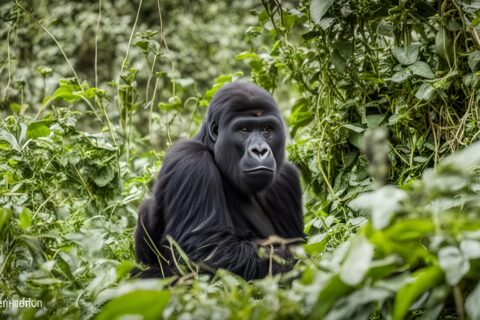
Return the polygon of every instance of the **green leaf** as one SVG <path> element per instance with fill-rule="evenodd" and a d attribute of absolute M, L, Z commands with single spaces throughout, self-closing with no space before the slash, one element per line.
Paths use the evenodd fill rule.
<path fill-rule="evenodd" d="M 318 254 L 323 252 L 328 241 L 330 237 L 329 237 L 328 233 L 320 233 L 309 238 L 307 244 L 304 245 L 304 248 L 307 253 L 313 255 Z"/>
<path fill-rule="evenodd" d="M 445 30 L 442 29 L 437 32 L 435 40 L 435 45 L 437 54 L 441 57 L 448 61 L 451 61 L 451 59 L 453 52 L 453 48 L 451 40 L 448 34 Z"/>
<path fill-rule="evenodd" d="M 480 141 L 477 141 L 464 149 L 464 150 L 455 153 L 447 157 L 441 161 L 442 166 L 448 165 L 453 166 L 460 169 L 474 169 L 472 168 L 480 164 Z"/>
<path fill-rule="evenodd" d="M 22 105 L 21 105 L 17 103 L 11 103 L 10 106 L 10 108 L 14 113 L 19 114 L 22 108 Z"/>
<path fill-rule="evenodd" d="M 294 137 L 298 129 L 307 125 L 314 119 L 313 113 L 309 110 L 308 105 L 308 101 L 303 98 L 296 101 L 292 108 L 291 114 L 289 118 L 289 124 L 292 128 L 291 132 L 291 136 Z"/>
<path fill-rule="evenodd" d="M 384 114 L 376 114 L 368 115 L 366 116 L 367 124 L 368 128 L 375 128 L 379 126 L 385 118 L 386 117 L 386 113 Z"/>
<path fill-rule="evenodd" d="M 360 133 L 365 131 L 367 129 L 351 124 L 342 124 L 342 127 L 344 127 L 348 129 L 357 133 Z"/>
<path fill-rule="evenodd" d="M 408 69 L 403 69 L 393 74 L 393 76 L 388 80 L 398 83 L 402 82 L 407 79 L 411 76 L 411 71 Z"/>
<path fill-rule="evenodd" d="M 0 239 L 3 239 L 7 230 L 8 230 L 9 226 L 9 222 L 11 215 L 11 210 L 7 208 L 0 208 Z"/>
<path fill-rule="evenodd" d="M 335 68 L 338 72 L 342 74 L 345 73 L 346 69 L 347 60 L 341 55 L 337 49 L 335 49 L 332 54 L 332 62 Z"/>
<path fill-rule="evenodd" d="M 32 218 L 31 211 L 27 208 L 23 208 L 19 215 L 19 224 L 21 228 L 25 230 L 26 229 L 31 226 L 32 222 Z"/>
<path fill-rule="evenodd" d="M 429 79 L 433 79 L 434 75 L 429 65 L 426 63 L 422 61 L 416 61 L 415 63 L 410 66 L 409 67 L 412 73 L 419 76 Z"/>
<path fill-rule="evenodd" d="M 440 249 L 438 253 L 438 258 L 440 266 L 444 270 L 446 277 L 448 283 L 453 286 L 458 284 L 463 277 L 470 269 L 470 264 L 469 262 L 458 248 L 453 246 L 448 246 Z"/>
<path fill-rule="evenodd" d="M 39 121 L 37 122 L 33 122 L 28 125 L 26 136 L 30 139 L 36 139 L 36 138 L 48 136 L 50 134 L 50 130 L 48 126 L 43 121 Z"/>
<path fill-rule="evenodd" d="M 351 286 L 355 286 L 359 284 L 363 280 L 365 275 L 369 269 L 373 256 L 373 247 L 367 239 L 363 236 L 358 236 L 353 239 L 348 253 L 342 265 L 340 273 L 340 277 L 343 282 Z"/>
<path fill-rule="evenodd" d="M 460 248 L 464 256 L 468 259 L 476 259 L 480 258 L 480 241 L 478 241 L 470 239 L 463 239 L 460 244 Z"/>
<path fill-rule="evenodd" d="M 385 299 L 389 298 L 392 294 L 392 292 L 386 288 L 365 286 L 349 295 L 338 300 L 334 305 L 332 309 L 325 318 L 325 320 L 334 320 L 357 319 L 369 319 L 369 315 L 371 314 L 371 309 L 367 306 L 372 303 L 378 304 L 382 304 Z M 367 317 L 362 317 L 361 315 L 365 315 Z"/>
<path fill-rule="evenodd" d="M 170 299 L 170 295 L 169 291 L 165 290 L 160 291 L 156 290 L 137 290 L 118 297 L 106 304 L 96 318 L 98 320 L 110 320 L 126 318 L 127 317 L 138 316 L 145 320 L 150 320 L 162 319 L 163 312 Z"/>
<path fill-rule="evenodd" d="M 326 13 L 333 4 L 335 0 L 311 0 L 310 5 L 310 12 L 311 18 L 315 23 L 319 24 L 321 20 Z"/>
<path fill-rule="evenodd" d="M 415 95 L 416 98 L 420 100 L 423 100 L 428 101 L 432 99 L 434 92 L 434 91 L 432 87 L 429 83 L 423 83 L 416 92 Z"/>
<path fill-rule="evenodd" d="M 366 210 L 372 214 L 372 222 L 375 229 L 382 229 L 387 227 L 395 213 L 400 207 L 400 202 L 407 197 L 405 191 L 392 186 L 385 186 L 375 191 L 361 194 L 355 199 L 350 202 L 348 206 L 356 210 Z"/>
<path fill-rule="evenodd" d="M 122 261 L 116 268 L 116 273 L 117 279 L 121 279 L 126 277 L 129 273 L 136 265 L 136 263 L 132 261 L 126 260 L 124 261 Z"/>
<path fill-rule="evenodd" d="M 412 274 L 412 280 L 402 287 L 398 292 L 395 298 L 393 309 L 393 320 L 400 320 L 404 319 L 411 305 L 424 293 L 442 282 L 444 277 L 442 270 L 437 266 L 433 266 L 421 269 Z"/>
<path fill-rule="evenodd" d="M 107 166 L 108 167 L 103 167 L 98 170 L 97 171 L 95 175 L 91 177 L 97 186 L 102 187 L 106 186 L 109 183 L 113 180 L 115 176 L 115 171 L 113 167 Z"/>
<path fill-rule="evenodd" d="M 393 32 L 394 28 L 392 23 L 388 22 L 389 21 L 382 20 L 378 25 L 376 30 L 379 35 L 390 37 L 394 37 L 394 33 Z"/>
<path fill-rule="evenodd" d="M 21 148 L 15 136 L 13 135 L 9 132 L 4 130 L 0 130 L 0 140 L 6 141 L 13 149 L 17 151 L 21 151 Z"/>
<path fill-rule="evenodd" d="M 69 87 L 65 86 L 61 86 L 54 92 L 52 96 L 45 97 L 43 104 L 45 105 L 48 101 L 56 99 L 61 99 L 69 103 L 73 103 L 79 100 L 80 96 L 72 91 L 73 88 L 70 85 Z"/>
<path fill-rule="evenodd" d="M 480 50 L 478 50 L 468 55 L 468 64 L 472 72 L 475 72 L 479 70 L 480 68 Z"/>
<path fill-rule="evenodd" d="M 147 52 L 148 52 L 149 46 L 149 42 L 146 40 L 140 40 L 136 41 L 134 45 L 142 50 L 142 51 Z"/>
<path fill-rule="evenodd" d="M 471 320 L 480 320 L 480 282 L 478 282 L 475 288 L 466 299 L 465 305 L 465 309 L 467 314 Z"/>
<path fill-rule="evenodd" d="M 403 65 L 410 65 L 416 62 L 418 58 L 420 46 L 419 44 L 414 44 L 404 47 L 397 47 L 392 50 L 392 52 L 395 57 L 398 61 L 400 63 Z"/>
<path fill-rule="evenodd" d="M 350 132 L 349 136 L 348 137 L 348 141 L 359 150 L 363 150 L 364 148 L 364 138 L 365 138 L 363 133 L 354 132 Z"/>
<path fill-rule="evenodd" d="M 318 295 L 316 304 L 311 317 L 313 319 L 323 319 L 326 314 L 332 306 L 340 297 L 344 296 L 353 290 L 353 288 L 347 285 L 342 281 L 338 275 L 336 275 L 329 279 L 327 283 Z"/>

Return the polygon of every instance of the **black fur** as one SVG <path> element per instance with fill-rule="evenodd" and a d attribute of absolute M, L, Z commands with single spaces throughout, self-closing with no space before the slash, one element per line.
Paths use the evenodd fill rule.
<path fill-rule="evenodd" d="M 179 142 L 169 150 L 155 184 L 152 198 L 145 201 L 139 209 L 138 225 L 135 234 L 136 255 L 138 262 L 152 267 L 139 277 L 168 276 L 176 273 L 174 265 L 159 258 L 158 252 L 167 260 L 171 260 L 170 250 L 166 248 L 166 236 L 170 235 L 182 248 L 191 260 L 212 269 L 224 268 L 247 279 L 261 278 L 267 275 L 270 268 L 273 273 L 281 272 L 291 268 L 291 264 L 279 264 L 257 254 L 261 241 L 273 235 L 285 238 L 304 238 L 300 182 L 297 169 L 291 164 L 284 160 L 285 132 L 277 106 L 269 93 L 253 84 L 244 82 L 234 82 L 221 88 L 211 102 L 207 117 L 198 134 L 190 141 Z M 285 258 L 291 258 L 286 250 L 277 247 L 276 252 Z"/>

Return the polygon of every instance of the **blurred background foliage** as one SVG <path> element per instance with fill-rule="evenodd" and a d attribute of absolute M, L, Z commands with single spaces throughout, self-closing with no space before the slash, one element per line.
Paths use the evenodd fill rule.
<path fill-rule="evenodd" d="M 43 308 L 0 308 L 2 317 L 32 319 L 115 318 L 134 313 L 149 319 L 167 318 L 198 319 L 241 319 L 288 318 L 341 319 L 465 318 L 480 319 L 480 216 L 479 139 L 480 1 L 418 0 L 389 1 L 365 0 L 242 1 L 37 1 L 6 1 L 0 5 L 0 300 L 28 298 L 43 300 Z M 302 171 L 304 189 L 306 245 L 295 250 L 299 263 L 291 273 L 248 283 L 224 270 L 212 276 L 189 273 L 176 280 L 141 281 L 129 279 L 128 272 L 134 265 L 132 233 L 135 227 L 137 206 L 147 195 L 167 149 L 177 139 L 191 137 L 197 130 L 212 96 L 222 84 L 241 78 L 250 78 L 274 94 L 288 123 L 289 157 Z"/>

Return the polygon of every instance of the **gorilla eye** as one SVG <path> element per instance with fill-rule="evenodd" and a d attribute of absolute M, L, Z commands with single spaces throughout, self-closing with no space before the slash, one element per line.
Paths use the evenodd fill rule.
<path fill-rule="evenodd" d="M 248 132 L 248 129 L 246 127 L 242 127 L 240 130 L 243 132 Z"/>
<path fill-rule="evenodd" d="M 268 126 L 267 126 L 262 129 L 262 133 L 268 133 L 272 132 L 272 127 Z"/>

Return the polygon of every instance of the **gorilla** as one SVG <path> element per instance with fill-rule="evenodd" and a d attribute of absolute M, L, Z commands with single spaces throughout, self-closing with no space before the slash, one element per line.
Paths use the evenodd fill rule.
<path fill-rule="evenodd" d="M 285 243 L 304 240 L 301 187 L 297 168 L 285 160 L 285 129 L 276 103 L 268 92 L 251 83 L 239 81 L 222 86 L 212 99 L 207 115 L 200 130 L 193 139 L 176 143 L 168 152 L 153 189 L 153 197 L 144 201 L 139 210 L 137 227 L 135 231 L 135 246 L 137 262 L 150 267 L 138 275 L 143 278 L 172 276 L 178 273 L 167 236 L 174 239 L 191 260 L 208 271 L 224 268 L 248 280 L 290 270 L 294 262 Z M 270 254 L 259 254 L 261 247 L 271 249 Z M 272 253 L 281 259 L 272 259 Z"/>

